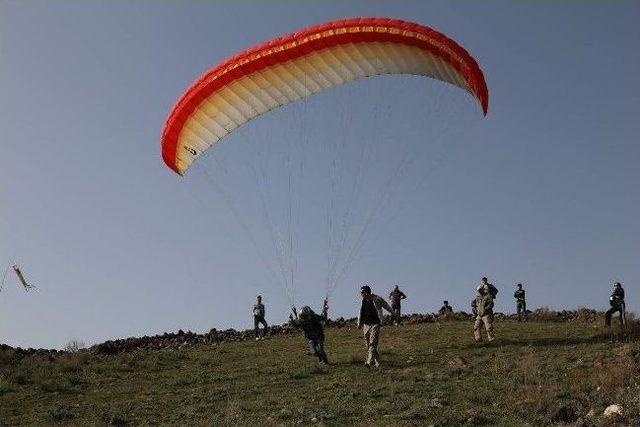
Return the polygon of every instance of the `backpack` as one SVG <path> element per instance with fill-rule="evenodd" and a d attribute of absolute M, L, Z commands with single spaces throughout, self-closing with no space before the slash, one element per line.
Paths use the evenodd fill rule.
<path fill-rule="evenodd" d="M 489 291 L 489 293 L 493 299 L 495 299 L 498 293 L 498 289 L 493 285 L 494 284 L 488 283 Z"/>

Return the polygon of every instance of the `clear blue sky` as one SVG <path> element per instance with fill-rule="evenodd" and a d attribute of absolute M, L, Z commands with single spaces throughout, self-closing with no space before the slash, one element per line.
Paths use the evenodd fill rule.
<path fill-rule="evenodd" d="M 273 281 L 242 226 L 206 175 L 220 176 L 217 162 L 232 166 L 240 159 L 264 160 L 250 144 L 266 147 L 275 139 L 273 154 L 305 138 L 308 157 L 327 140 L 371 142 L 378 158 L 370 163 L 371 184 L 393 174 L 393 163 L 383 161 L 399 154 L 388 141 L 404 141 L 399 146 L 422 150 L 393 195 L 396 199 L 381 209 L 371 235 L 331 299 L 332 315 L 354 316 L 358 310 L 358 286 L 365 281 L 383 295 L 397 281 L 409 296 L 406 311 L 435 311 L 445 298 L 457 309 L 467 310 L 479 277 L 486 275 L 501 288 L 497 309 L 512 312 L 514 283 L 525 282 L 531 307 L 572 308 L 582 306 L 605 308 L 613 280 L 620 280 L 628 291 L 627 307 L 638 312 L 640 273 L 640 146 L 640 4 L 636 2 L 415 2 L 399 1 L 337 2 L 263 1 L 210 2 L 8 1 L 0 1 L 0 266 L 16 261 L 39 290 L 25 294 L 10 276 L 0 296 L 0 341 L 16 346 L 61 347 L 72 338 L 92 342 L 182 329 L 202 332 L 212 328 L 245 328 L 251 326 L 251 305 L 257 292 L 265 297 L 268 322 L 281 323 L 290 304 Z M 478 60 L 486 76 L 490 93 L 489 115 L 483 120 L 473 101 L 415 78 L 374 79 L 335 89 L 252 121 L 182 179 L 170 171 L 160 159 L 159 136 L 170 107 L 191 81 L 222 58 L 258 42 L 329 19 L 364 15 L 397 17 L 431 26 L 460 42 Z M 305 186 L 325 183 L 329 174 L 307 157 L 308 168 L 300 187 L 296 301 L 317 306 L 322 298 L 327 255 L 322 216 L 328 197 L 317 197 Z M 278 262 L 269 247 L 263 214 L 256 208 L 255 181 L 228 178 L 225 188 L 268 262 Z M 429 136 L 436 129 L 422 105 L 434 89 L 459 121 L 448 126 L 452 136 L 433 144 L 446 150 L 444 161 L 434 161 Z M 277 187 L 270 202 L 282 207 Z M 361 189 L 375 199 L 375 185 Z M 353 173 L 350 156 L 342 166 Z"/>

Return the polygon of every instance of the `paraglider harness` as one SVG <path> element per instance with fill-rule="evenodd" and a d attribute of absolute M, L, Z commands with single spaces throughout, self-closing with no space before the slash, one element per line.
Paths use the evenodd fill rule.
<path fill-rule="evenodd" d="M 624 300 L 624 291 L 621 287 L 613 291 L 609 299 L 609 302 L 611 307 L 605 314 L 605 324 L 610 327 L 611 317 L 615 312 L 619 312 L 621 325 L 623 328 L 626 324 L 626 308 Z"/>
<path fill-rule="evenodd" d="M 308 349 L 308 354 L 317 357 L 321 363 L 329 363 L 324 347 L 324 332 L 322 323 L 328 319 L 328 304 L 326 299 L 323 304 L 323 309 L 320 315 L 316 314 L 311 308 L 305 305 L 299 314 L 295 307 L 292 307 L 293 316 L 290 317 L 292 325 L 303 330 Z"/>
<path fill-rule="evenodd" d="M 487 281 L 488 290 L 488 294 L 492 297 L 490 298 L 494 299 L 496 298 L 499 291 L 498 290 L 492 283 L 488 283 Z"/>
<path fill-rule="evenodd" d="M 320 315 L 316 314 L 312 309 L 305 310 L 298 313 L 296 309 L 292 308 L 294 315 L 291 319 L 291 323 L 296 327 L 302 329 L 307 340 L 315 340 L 317 339 L 324 340 L 324 332 L 322 323 L 326 321 L 328 317 L 328 306 L 324 306 Z"/>
<path fill-rule="evenodd" d="M 610 306 L 616 308 L 623 308 L 625 304 L 624 301 L 624 297 L 620 296 L 615 293 L 614 292 L 609 299 Z"/>

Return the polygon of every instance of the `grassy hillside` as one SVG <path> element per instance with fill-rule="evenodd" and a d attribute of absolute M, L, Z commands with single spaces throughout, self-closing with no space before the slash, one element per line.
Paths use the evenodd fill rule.
<path fill-rule="evenodd" d="M 303 335 L 279 336 L 258 342 L 252 341 L 198 345 L 173 351 L 166 350 L 98 357 L 87 352 L 63 354 L 52 360 L 38 355 L 20 359 L 8 350 L 0 354 L 0 424 L 15 425 L 52 423 L 71 424 L 196 424 L 287 425 L 291 424 L 360 425 L 549 425 L 562 421 L 585 422 L 577 425 L 640 425 L 640 340 L 603 335 L 596 323 L 572 322 L 534 322 L 523 324 L 507 320 L 496 324 L 497 343 L 476 345 L 472 340 L 471 324 L 466 321 L 383 327 L 381 346 L 382 370 L 369 370 L 363 366 L 364 349 L 359 330 L 328 328 L 327 351 L 333 366 L 323 367 L 304 353 Z M 604 408 L 614 402 L 623 405 L 623 416 L 614 420 L 602 416 Z"/>

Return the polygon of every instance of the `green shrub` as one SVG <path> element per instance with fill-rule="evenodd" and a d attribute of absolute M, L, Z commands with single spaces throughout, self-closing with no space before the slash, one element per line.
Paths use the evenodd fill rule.
<path fill-rule="evenodd" d="M 69 420 L 74 418 L 74 414 L 65 406 L 58 406 L 53 408 L 46 412 L 44 414 L 43 418 L 47 421 L 56 421 Z"/>

